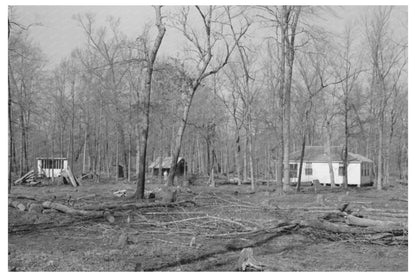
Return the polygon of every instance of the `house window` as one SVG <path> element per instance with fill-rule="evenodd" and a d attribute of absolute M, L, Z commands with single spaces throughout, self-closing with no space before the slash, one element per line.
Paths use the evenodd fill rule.
<path fill-rule="evenodd" d="M 298 164 L 290 164 L 290 170 L 289 172 L 290 178 L 296 178 L 297 176 L 297 172 Z"/>
<path fill-rule="evenodd" d="M 338 169 L 338 176 L 345 176 L 345 174 L 344 165 L 340 163 Z"/>
<path fill-rule="evenodd" d="M 312 164 L 313 163 L 306 163 L 305 168 L 305 175 L 313 175 Z"/>

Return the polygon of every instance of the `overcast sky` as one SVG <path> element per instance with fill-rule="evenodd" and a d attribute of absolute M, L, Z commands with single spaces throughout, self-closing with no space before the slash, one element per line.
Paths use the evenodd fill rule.
<path fill-rule="evenodd" d="M 150 6 L 19 6 L 14 9 L 18 19 L 17 20 L 25 25 L 33 23 L 40 23 L 43 25 L 32 28 L 30 32 L 32 40 L 40 46 L 50 62 L 49 66 L 55 65 L 63 58 L 69 55 L 74 48 L 81 46 L 86 42 L 84 34 L 76 22 L 72 17 L 76 14 L 92 13 L 96 14 L 97 22 L 99 26 L 109 16 L 121 19 L 121 31 L 131 38 L 137 37 L 142 31 L 145 23 L 149 23 L 153 24 L 154 16 L 154 9 Z M 366 12 L 367 7 L 363 6 L 346 6 L 333 8 L 336 12 L 337 16 L 332 15 L 325 18 L 321 23 L 334 32 L 341 32 L 345 22 L 357 20 Z M 160 50 L 162 54 L 175 56 L 177 52 L 181 50 L 178 40 L 178 34 L 168 29 Z M 394 18 L 396 24 L 403 24 L 407 26 L 407 7 L 403 6 L 395 9 Z M 162 8 L 164 14 L 176 8 L 171 6 Z"/>

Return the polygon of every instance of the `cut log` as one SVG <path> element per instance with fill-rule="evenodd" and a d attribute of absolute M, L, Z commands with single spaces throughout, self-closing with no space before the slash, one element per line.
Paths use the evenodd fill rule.
<path fill-rule="evenodd" d="M 42 181 L 32 181 L 28 184 L 31 186 L 35 186 L 42 183 L 40 182 Z"/>
<path fill-rule="evenodd" d="M 89 194 L 91 195 L 82 196 L 76 199 L 76 201 L 82 200 L 92 198 L 94 198 L 98 196 L 95 194 Z"/>
<path fill-rule="evenodd" d="M 41 204 L 35 203 L 31 203 L 28 208 L 29 213 L 30 212 L 37 213 L 42 213 L 43 209 L 43 206 Z"/>
<path fill-rule="evenodd" d="M 408 212 L 406 210 L 390 209 L 378 209 L 363 207 L 363 210 L 367 212 L 382 213 L 391 213 L 404 214 Z"/>
<path fill-rule="evenodd" d="M 111 213 L 107 212 L 104 212 L 104 216 L 109 223 L 113 224 L 115 222 L 115 218 L 114 217 Z"/>
<path fill-rule="evenodd" d="M 42 205 L 44 208 L 53 209 L 69 214 L 73 215 L 90 216 L 103 216 L 105 212 L 101 211 L 90 211 L 73 209 L 73 208 L 66 206 L 62 204 L 49 201 L 46 201 L 42 203 Z"/>
<path fill-rule="evenodd" d="M 9 200 L 9 206 L 13 207 L 21 211 L 25 211 L 26 208 L 24 204 L 20 202 L 16 201 L 13 201 Z"/>
<path fill-rule="evenodd" d="M 93 205 L 95 206 L 84 207 L 84 210 L 91 211 L 99 211 L 108 210 L 117 211 L 135 209 L 151 208 L 160 207 L 173 207 L 185 205 L 190 204 L 197 206 L 197 205 L 194 201 L 188 200 L 184 200 L 186 201 L 182 201 L 173 203 L 167 203 L 161 202 L 157 203 L 139 204 L 135 202 L 122 204 L 124 203 L 119 203 L 113 204 L 115 203 L 105 204 L 99 206 Z"/>
<path fill-rule="evenodd" d="M 378 226 L 383 227 L 401 225 L 396 222 L 390 221 L 375 220 L 366 218 L 361 218 L 351 215 L 347 215 L 346 218 L 346 223 L 349 225 L 359 226 L 366 227 L 371 227 Z"/>
<path fill-rule="evenodd" d="M 21 183 L 31 176 L 33 173 L 34 175 L 34 170 L 32 170 L 30 171 L 20 178 L 13 183 L 16 185 L 17 185 Z"/>
<path fill-rule="evenodd" d="M 82 174 L 80 179 L 82 180 L 87 179 L 92 179 L 94 178 L 94 174 L 91 172 L 87 173 L 84 173 Z"/>

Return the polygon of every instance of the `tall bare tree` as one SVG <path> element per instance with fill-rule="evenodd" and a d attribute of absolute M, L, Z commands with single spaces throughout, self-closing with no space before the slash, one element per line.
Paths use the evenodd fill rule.
<path fill-rule="evenodd" d="M 144 81 L 143 114 L 143 124 L 138 127 L 140 138 L 137 142 L 140 146 L 139 163 L 139 168 L 137 184 L 137 189 L 135 195 L 136 199 L 143 199 L 144 197 L 145 184 L 146 162 L 147 148 L 149 131 L 150 113 L 150 100 L 152 89 L 152 79 L 154 68 L 154 66 L 159 49 L 166 31 L 166 28 L 162 21 L 161 6 L 154 7 L 156 16 L 156 24 L 158 32 L 152 48 L 148 49 L 146 41 L 143 40 L 145 52 Z"/>
<path fill-rule="evenodd" d="M 197 31 L 189 24 L 190 11 L 190 7 L 184 7 L 175 19 L 173 26 L 181 31 L 187 41 L 189 42 L 191 49 L 195 53 L 194 62 L 191 71 L 197 74 L 190 74 L 186 72 L 185 67 L 181 70 L 179 79 L 181 82 L 181 96 L 183 107 L 182 118 L 174 140 L 174 145 L 171 165 L 167 182 L 167 186 L 172 186 L 174 182 L 174 177 L 176 173 L 178 160 L 181 148 L 182 139 L 187 123 L 189 111 L 192 103 L 193 98 L 197 90 L 203 81 L 210 76 L 220 71 L 228 62 L 230 56 L 235 47 L 235 43 L 231 47 L 221 31 L 224 27 L 215 16 L 213 19 L 214 11 L 220 9 L 209 6 L 205 10 L 201 7 L 195 6 L 197 12 L 197 16 L 202 22 L 202 31 L 203 35 L 199 36 Z M 216 55 L 214 52 L 214 46 L 221 40 L 227 52 L 219 63 L 213 66 L 213 61 Z M 247 26 L 243 26 L 238 32 L 237 41 L 245 34 L 248 28 Z"/>

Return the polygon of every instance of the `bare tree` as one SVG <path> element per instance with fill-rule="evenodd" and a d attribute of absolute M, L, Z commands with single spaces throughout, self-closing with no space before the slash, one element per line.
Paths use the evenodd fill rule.
<path fill-rule="evenodd" d="M 181 144 L 193 98 L 197 90 L 203 81 L 208 77 L 218 72 L 226 65 L 231 54 L 235 47 L 235 43 L 231 48 L 221 32 L 223 28 L 223 24 L 219 23 L 214 15 L 215 8 L 211 6 L 207 7 L 205 11 L 200 7 L 196 5 L 197 16 L 202 22 L 203 35 L 200 37 L 194 28 L 191 27 L 188 20 L 190 15 L 190 7 L 183 7 L 180 13 L 174 20 L 173 25 L 176 29 L 180 30 L 190 44 L 192 50 L 195 54 L 192 71 L 197 74 L 188 74 L 184 68 L 179 71 L 180 75 L 181 87 L 180 89 L 183 108 L 182 118 L 174 140 L 174 145 L 171 165 L 167 182 L 167 186 L 172 186 L 174 182 L 174 177 L 176 173 L 178 160 L 181 148 Z M 225 47 L 226 51 L 225 55 L 219 63 L 213 66 L 213 61 L 216 55 L 214 52 L 214 46 L 221 40 Z M 248 27 L 243 27 L 238 31 L 237 42 L 244 35 Z M 214 28 L 217 27 L 219 31 Z"/>
<path fill-rule="evenodd" d="M 377 7 L 369 20 L 366 20 L 366 34 L 371 56 L 372 74 L 371 88 L 372 94 L 375 98 L 375 113 L 377 124 L 378 133 L 377 162 L 377 189 L 381 190 L 384 183 L 388 181 L 383 176 L 383 166 L 385 158 L 384 149 L 385 117 L 388 101 L 393 91 L 389 87 L 389 78 L 394 67 L 401 58 L 405 47 L 397 47 L 393 43 L 392 38 L 388 36 L 390 28 L 389 23 L 393 7 Z"/>
<path fill-rule="evenodd" d="M 150 103 L 150 98 L 152 90 L 152 80 L 153 72 L 157 54 L 161 44 L 166 31 L 164 24 L 162 23 L 161 6 L 155 6 L 156 20 L 156 25 L 158 29 L 158 33 L 154 42 L 153 46 L 151 50 L 148 49 L 145 41 L 143 41 L 144 45 L 145 53 L 145 63 L 144 72 L 145 76 L 144 83 L 144 99 L 143 103 L 144 107 L 143 111 L 144 119 L 144 123 L 138 129 L 140 128 L 139 134 L 141 139 L 136 142 L 141 145 L 140 147 L 139 164 L 139 168 L 137 184 L 137 189 L 135 195 L 136 199 L 143 199 L 144 197 L 145 184 L 146 162 L 147 149 L 149 129 Z"/>

